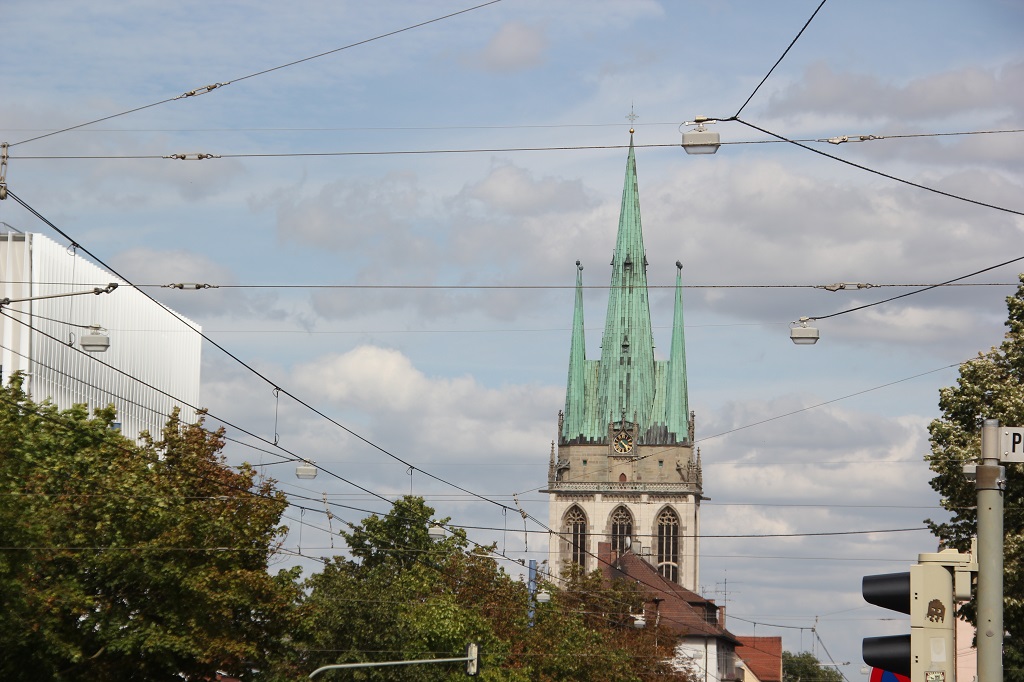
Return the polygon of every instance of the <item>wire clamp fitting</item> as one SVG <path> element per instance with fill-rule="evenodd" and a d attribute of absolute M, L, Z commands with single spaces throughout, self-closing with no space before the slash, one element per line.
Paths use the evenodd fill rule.
<path fill-rule="evenodd" d="M 203 160 L 208 159 L 221 158 L 221 156 L 209 153 L 177 153 L 161 157 L 165 159 L 188 160 Z"/>
<path fill-rule="evenodd" d="M 225 83 L 214 83 L 183 93 L 174 99 L 179 99 L 197 96 L 211 92 L 216 89 L 225 85 Z"/>
<path fill-rule="evenodd" d="M 848 283 L 835 283 L 827 285 L 819 285 L 814 288 L 818 288 L 833 292 L 844 290 L 856 289 L 857 290 L 873 288 L 874 285 L 869 283 L 862 283 L 858 282 L 852 283 L 846 282 Z"/>
<path fill-rule="evenodd" d="M 6 176 L 8 161 L 8 153 L 9 143 L 5 142 L 0 143 L 0 200 L 5 200 L 7 197 L 7 191 Z"/>
<path fill-rule="evenodd" d="M 219 288 L 219 285 L 214 285 L 206 283 L 171 283 L 169 284 L 161 285 L 162 288 L 170 288 L 182 290 L 197 290 L 204 289 Z"/>

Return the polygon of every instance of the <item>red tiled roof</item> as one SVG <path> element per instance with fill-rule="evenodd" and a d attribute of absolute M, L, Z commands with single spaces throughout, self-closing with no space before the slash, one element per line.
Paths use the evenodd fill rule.
<path fill-rule="evenodd" d="M 607 580 L 624 579 L 634 580 L 642 586 L 651 600 L 662 599 L 657 605 L 657 612 L 660 616 L 660 627 L 681 635 L 699 635 L 722 638 L 736 644 L 738 639 L 719 624 L 718 606 L 711 601 L 663 577 L 650 563 L 628 551 L 617 557 L 611 552 L 609 543 L 599 543 L 599 555 L 602 574 Z M 654 605 L 648 603 L 645 607 L 645 617 L 652 620 L 656 615 Z"/>
<path fill-rule="evenodd" d="M 762 682 L 782 682 L 782 637 L 776 637 L 738 636 L 741 646 L 736 653 Z"/>

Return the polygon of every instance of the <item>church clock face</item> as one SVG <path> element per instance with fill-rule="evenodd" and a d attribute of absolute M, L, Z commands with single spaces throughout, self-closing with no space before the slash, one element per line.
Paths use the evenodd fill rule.
<path fill-rule="evenodd" d="M 634 444 L 632 435 L 625 431 L 620 431 L 614 438 L 612 444 L 614 450 L 620 454 L 624 454 L 632 451 Z"/>

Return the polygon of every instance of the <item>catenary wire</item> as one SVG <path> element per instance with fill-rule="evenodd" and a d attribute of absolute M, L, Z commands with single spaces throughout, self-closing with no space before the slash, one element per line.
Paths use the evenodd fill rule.
<path fill-rule="evenodd" d="M 529 517 L 536 522 L 538 522 L 536 518 L 535 518 Z M 527 514 L 523 513 L 524 518 L 527 516 L 525 515 Z M 503 506 L 504 508 L 504 505 L 500 505 Z M 27 206 L 26 208 L 28 208 Z M 478 495 L 477 497 L 479 497 Z"/>
<path fill-rule="evenodd" d="M 807 318 L 810 320 L 821 320 L 857 311 L 928 291 L 936 288 L 945 286 L 1007 265 L 1024 260 L 1024 256 L 1020 256 L 973 272 L 947 281 L 942 283 L 929 285 L 917 290 L 905 293 L 878 301 L 844 310 L 826 315 Z"/>
<path fill-rule="evenodd" d="M 736 117 L 718 120 L 734 120 L 741 124 L 780 140 L 794 145 L 833 160 L 896 182 L 961 201 L 1015 215 L 1024 216 L 1024 212 L 1011 209 L 969 198 L 941 190 L 895 176 L 814 148 L 800 142 L 795 141 Z"/>
<path fill-rule="evenodd" d="M 909 376 L 880 385 L 858 391 L 835 398 L 771 417 L 694 440 L 694 446 L 709 440 L 722 437 L 733 433 L 815 409 L 853 397 L 885 388 L 931 374 L 966 364 L 976 359 L 973 358 L 964 362 L 955 363 Z M 634 462 L 649 458 L 671 450 L 663 449 L 633 458 Z M 541 490 L 547 486 L 541 486 L 516 493 L 520 495 Z M 603 471 L 610 471 L 612 467 L 606 467 Z"/>
<path fill-rule="evenodd" d="M 316 157 L 436 155 L 459 154 L 606 150 L 628 149 L 629 145 L 577 145 L 533 147 L 461 148 L 405 150 L 324 151 L 306 152 L 264 152 L 205 154 L 92 154 L 88 155 L 46 154 L 10 155 L 10 160 L 180 160 L 203 161 L 213 159 Z M 849 138 L 848 142 L 862 142 L 901 139 L 1021 133 L 1024 129 L 1003 129 L 999 130 L 963 131 L 940 133 L 919 133 L 884 135 L 866 135 Z M 734 146 L 790 143 L 795 144 L 824 143 L 834 144 L 827 138 L 785 138 L 775 136 L 779 139 L 721 141 L 719 146 Z M 679 143 L 634 143 L 634 149 L 679 147 Z M 718 121 L 730 121 L 735 119 L 714 118 Z"/>
<path fill-rule="evenodd" d="M 698 536 L 703 538 L 748 537 L 798 537 L 820 535 L 865 534 L 879 532 L 901 532 L 920 529 L 912 528 L 914 529 L 898 529 L 880 530 L 858 531 L 840 531 L 832 533 L 809 533 L 768 535 L 762 534 L 736 535 L 706 535 Z M 472 526 L 457 524 L 450 524 L 451 526 L 466 529 L 497 531 L 502 529 L 492 527 Z M 364 513 L 372 514 L 377 512 L 355 507 L 351 507 L 337 503 L 330 503 L 334 506 L 351 509 Z M 225 421 L 214 415 L 207 412 L 207 416 L 239 430 L 248 435 L 252 435 L 236 426 Z M 44 363 L 37 363 L 51 370 L 59 373 L 69 378 L 74 379 L 71 375 L 49 366 Z M 117 395 L 111 391 L 107 391 L 111 395 L 125 401 L 137 406 L 146 407 L 138 403 Z M 314 502 L 318 499 L 294 493 L 289 494 L 299 498 Z M 46 336 L 52 340 L 56 340 L 55 338 L 23 322 L 19 321 L 21 324 L 25 324 L 35 331 Z M 284 457 L 282 454 L 268 450 L 261 449 L 259 451 L 279 457 Z M 246 447 L 255 447 L 250 444 L 234 439 L 225 438 Z M 293 458 L 286 458 L 280 463 L 286 463 L 304 460 Z M 22 354 L 3 346 L 0 346 L 22 357 L 27 357 Z M 147 408 L 159 415 L 170 418 L 170 415 L 165 415 L 151 408 Z M 125 375 L 151 388 L 149 385 L 128 375 Z M 84 381 L 80 382 L 94 388 L 100 388 Z M 547 531 L 523 531 L 526 532 L 543 533 L 547 534 Z M 373 494 L 374 497 L 381 499 L 379 495 Z M 6 318 L 10 316 L 0 311 Z M 386 499 L 391 504 L 395 503 L 389 499 Z M 99 360 L 89 355 L 90 359 Z M 318 511 L 320 510 L 314 509 L 312 511 Z"/>
<path fill-rule="evenodd" d="M 783 415 L 779 415 L 767 420 L 735 429 L 734 430 L 739 430 L 743 428 L 748 428 L 748 427 L 757 425 L 766 421 L 770 421 L 799 412 L 817 407 L 849 397 L 875 389 L 867 389 L 864 391 L 858 392 L 849 396 L 845 396 L 828 401 L 814 406 L 810 406 L 794 412 Z M 267 440 L 253 434 L 244 429 L 224 420 L 213 414 L 205 413 L 211 418 L 233 428 L 234 428 L 245 434 L 258 438 L 269 445 L 276 445 Z M 132 380 L 137 381 L 148 387 L 158 391 L 180 403 L 185 404 L 193 409 L 199 409 L 194 406 L 189 405 L 176 397 L 159 390 L 143 381 L 139 380 L 133 376 L 119 370 L 115 370 L 128 377 L 132 379 Z M 290 458 L 284 456 L 279 453 L 260 449 L 263 452 L 267 453 L 277 457 L 282 458 L 282 463 L 301 461 L 306 461 L 300 457 L 296 455 Z M 891 383 L 899 383 L 922 375 L 931 373 L 957 365 L 951 365 L 946 367 L 934 370 L 910 377 L 893 382 L 876 388 L 882 388 L 888 386 L 893 384 Z M 60 340 L 40 330 L 35 329 L 32 325 L 21 320 L 14 320 L 21 324 L 25 325 L 37 332 L 46 336 L 52 340 L 60 342 Z M 370 492 L 371 496 L 384 500 L 392 504 L 391 500 L 390 500 L 376 493 Z M 91 355 L 87 355 L 90 359 L 98 362 L 106 367 L 110 368 L 110 366 Z M 227 439 L 247 447 L 255 447 L 250 444 L 240 441 L 233 439 Z M 493 504 L 501 504 L 494 501 L 485 496 L 482 496 L 479 498 Z M 638 461 L 641 459 L 659 454 L 660 453 L 656 452 L 636 459 Z M 62 374 L 70 378 L 74 378 L 67 374 L 53 368 L 48 368 L 54 371 L 57 371 Z M 710 436 L 704 439 L 700 439 L 701 441 L 720 436 L 726 434 L 717 434 L 714 436 Z M 5 313 L 4 311 L 0 310 L 0 314 L 11 319 L 15 319 Z M 132 401 L 128 401 L 135 405 L 142 407 L 145 407 L 136 402 Z M 369 513 L 374 513 L 367 510 L 359 510 Z M 310 500 L 316 501 L 315 498 L 305 498 Z M 123 400 L 127 400 L 120 396 L 117 396 Z M 78 349 L 74 349 L 78 352 L 83 353 L 83 351 L 78 351 Z M 340 479 L 346 482 L 349 482 L 345 479 Z M 155 412 L 157 411 L 151 409 L 147 407 L 146 409 L 150 409 Z M 114 395 L 113 392 L 108 392 L 112 395 Z M 730 433 L 733 431 L 725 432 L 726 433 Z M 160 415 L 163 416 L 170 416 L 168 415 Z M 332 473 L 328 471 L 329 475 Z M 23 355 L 19 353 L 15 354 Z M 507 509 L 507 505 L 504 505 Z"/>
<path fill-rule="evenodd" d="M 320 284 L 256 283 L 234 284 L 208 283 L 135 283 L 126 285 L 130 288 L 160 288 L 193 291 L 216 289 L 297 289 L 414 290 L 573 290 L 577 286 L 568 284 L 458 284 Z M 951 281 L 940 283 L 882 283 L 848 282 L 825 285 L 821 284 L 758 283 L 740 284 L 678 284 L 682 289 L 808 289 L 851 292 L 875 288 L 935 287 L 939 286 L 964 287 L 1018 286 L 1021 282 L 957 282 Z M 30 282 L 23 280 L 3 280 L 7 284 L 33 284 L 59 286 L 94 286 L 77 282 Z M 626 285 L 610 285 L 579 285 L 583 290 L 609 290 L 626 288 Z M 648 284 L 647 289 L 677 289 L 677 284 Z M 829 288 L 835 286 L 835 290 Z"/>
<path fill-rule="evenodd" d="M 528 518 L 539 525 L 544 526 L 541 522 L 534 517 L 527 515 L 524 511 L 523 514 L 524 518 Z M 29 210 L 34 212 L 34 209 L 32 209 L 25 204 L 21 201 L 19 199 L 19 202 Z M 500 503 L 494 503 L 503 508 L 509 508 L 505 505 L 501 505 Z M 553 533 L 556 532 L 552 530 L 551 532 Z M 589 551 L 588 554 L 590 554 Z M 467 490 L 466 492 L 468 492 Z"/>
<path fill-rule="evenodd" d="M 225 438 L 242 446 L 253 448 L 270 455 L 278 457 L 282 459 L 281 463 L 293 463 L 297 461 L 307 461 L 297 456 L 287 457 L 279 453 L 268 450 L 257 448 L 251 444 L 231 438 Z M 180 403 L 184 404 L 194 410 L 199 410 L 194 406 L 190 405 L 176 397 L 166 393 L 131 375 L 120 370 L 115 370 L 123 375 L 165 395 Z M 228 426 L 234 428 L 247 435 L 258 438 L 264 442 L 276 446 L 268 441 L 211 413 L 205 412 L 209 417 Z M 823 405 L 875 389 L 866 389 L 865 391 L 838 398 L 816 405 L 807 407 L 797 411 L 783 415 L 778 415 L 766 421 L 770 421 L 799 412 Z M 12 317 L 0 308 L 0 314 L 28 327 L 33 330 L 55 341 L 61 342 L 51 335 L 35 328 L 30 324 Z M 111 391 L 107 391 L 109 394 L 134 405 L 147 409 L 163 417 L 170 417 L 170 415 L 165 415 L 156 410 L 127 399 L 122 396 L 117 395 Z M 89 384 L 83 380 L 79 380 L 67 373 L 44 364 L 45 363 L 38 363 L 66 377 L 98 389 L 100 388 Z M 903 379 L 875 388 L 881 388 L 924 375 L 952 367 L 958 365 L 952 365 L 945 367 Z M 92 360 L 98 362 L 108 368 L 113 368 L 90 354 L 86 355 Z M 635 462 L 659 454 L 659 452 L 655 452 L 648 455 L 636 458 Z M 392 500 L 382 497 L 376 493 L 369 493 L 374 497 L 385 500 L 393 504 Z M 27 357 L 20 353 L 4 346 L 0 346 L 22 357 Z M 743 428 L 759 425 L 763 421 L 757 423 L 745 426 L 734 430 L 739 430 Z M 700 439 L 701 441 L 720 436 L 725 434 L 717 434 L 714 436 L 710 436 L 704 439 Z M 357 509 L 366 513 L 376 513 L 369 510 Z M 480 498 L 490 503 L 492 500 L 485 497 Z M 85 354 L 76 348 L 74 351 Z M 303 498 L 316 501 L 316 498 Z M 718 464 L 728 463 L 726 462 L 720 462 Z M 731 431 L 725 433 L 731 433 Z"/>
<path fill-rule="evenodd" d="M 822 0 L 821 2 L 808 19 L 777 60 L 747 98 L 734 115 L 734 117 L 738 117 L 783 60 L 803 34 L 828 0 Z"/>
<path fill-rule="evenodd" d="M 102 547 L 76 547 L 65 546 L 61 547 L 22 547 L 12 548 L 4 547 L 0 549 L 16 549 L 20 550 L 31 549 L 42 551 L 48 550 L 81 551 L 93 550 L 98 551 L 124 551 L 136 549 L 143 550 L 218 552 L 227 551 L 243 551 L 251 548 L 215 547 L 148 547 L 128 548 L 106 546 Z M 282 545 L 278 545 L 274 551 L 279 554 L 302 557 L 307 559 L 326 563 L 328 559 L 303 553 L 300 548 L 293 550 Z M 518 565 L 522 565 L 521 561 L 510 558 L 503 553 L 497 552 L 495 548 L 487 548 L 466 538 L 467 540 L 485 551 L 486 555 L 512 562 Z M 554 578 L 560 581 L 565 581 L 561 577 L 548 575 L 549 580 Z M 265 497 L 248 490 L 243 491 L 249 494 Z M 624 602 L 618 602 L 622 606 L 629 606 Z M 48 419 L 50 415 L 39 415 Z M 62 422 L 58 422 L 63 426 L 69 427 Z M 430 564 L 426 564 L 433 568 L 438 568 Z M 313 527 L 310 523 L 305 525 Z M 670 617 L 669 622 L 674 621 Z"/>
<path fill-rule="evenodd" d="M 324 52 L 245 75 L 222 83 L 220 82 L 202 87 L 179 95 L 156 102 L 59 130 L 19 141 L 10 145 L 12 147 L 52 136 L 154 107 L 173 101 L 208 93 L 218 88 L 266 74 L 359 46 L 435 23 L 488 6 L 501 2 L 503 0 L 490 0 L 481 4 L 439 17 L 408 26 Z"/>
<path fill-rule="evenodd" d="M 292 458 L 290 461 L 308 462 L 308 460 L 282 446 L 252 432 L 207 412 L 203 412 L 209 417 L 279 450 Z M 200 409 L 141 380 L 126 372 L 101 361 L 93 356 L 91 359 L 96 362 L 152 389 L 194 410 Z M 326 474 L 386 503 L 393 505 L 392 501 L 385 496 L 368 489 L 328 469 L 320 467 Z M 36 332 L 63 344 L 61 340 L 33 327 L 21 320 L 17 320 L 0 308 L 0 316 L 6 317 L 28 326 Z M 286 459 L 285 455 L 274 452 L 264 451 L 274 455 Z M 75 352 L 86 353 L 75 348 Z M 112 391 L 106 391 L 112 395 Z"/>
<path fill-rule="evenodd" d="M 78 129 L 77 132 L 94 133 L 135 133 L 146 132 L 179 133 L 214 132 L 222 133 L 231 132 L 376 132 L 403 131 L 468 130 L 495 130 L 540 129 L 622 127 L 621 123 L 607 123 L 591 124 L 574 124 L 464 125 L 440 126 L 409 126 L 375 127 L 369 126 L 347 127 L 229 128 L 137 129 L 116 128 L 100 129 Z M 1024 133 L 1024 129 L 990 129 L 970 131 L 956 131 L 941 133 L 910 133 L 886 135 L 875 134 L 853 135 L 843 142 L 864 142 L 894 139 L 1013 133 Z M 773 139 L 769 140 L 725 141 L 721 145 L 754 144 L 780 144 L 782 140 Z M 678 127 L 679 121 L 672 122 L 634 123 L 633 127 L 673 126 Z M 53 132 L 53 129 L 28 129 L 0 128 L 9 132 Z M 792 138 L 800 142 L 832 142 L 833 138 Z M 11 158 L 31 158 L 24 155 Z"/>
<path fill-rule="evenodd" d="M 496 501 L 487 498 L 412 464 L 331 417 L 288 390 L 281 389 L 279 385 L 191 324 L 183 324 L 248 371 L 278 391 L 358 440 L 412 470 L 417 471 L 431 479 L 449 486 L 459 491 L 479 498 L 507 511 L 516 511 L 515 509 Z M 84 247 L 77 243 L 66 233 L 24 201 L 8 188 L 8 196 L 77 247 L 119 278 L 131 285 L 129 280 Z M 143 295 L 170 315 L 180 320 L 171 310 L 141 289 Z M 372 492 L 328 470 L 329 475 L 345 482 L 365 492 Z M 268 440 L 255 436 L 269 444 Z M 383 496 L 378 496 L 387 501 Z"/>

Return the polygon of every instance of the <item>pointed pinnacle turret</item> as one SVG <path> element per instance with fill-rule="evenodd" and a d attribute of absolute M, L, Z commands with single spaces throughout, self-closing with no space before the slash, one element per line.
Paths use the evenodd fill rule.
<path fill-rule="evenodd" d="M 565 417 L 561 430 L 560 437 L 567 440 L 578 438 L 585 431 L 586 401 L 586 364 L 582 278 L 583 267 L 578 259 L 576 263 L 577 269 L 575 299 L 565 409 Z"/>
<path fill-rule="evenodd" d="M 682 262 L 676 261 L 677 275 L 675 287 L 675 299 L 672 336 L 668 361 L 666 378 L 665 423 L 669 432 L 675 434 L 677 440 L 692 442 L 692 436 L 689 432 L 689 416 L 683 312 L 682 279 L 681 281 Z"/>

